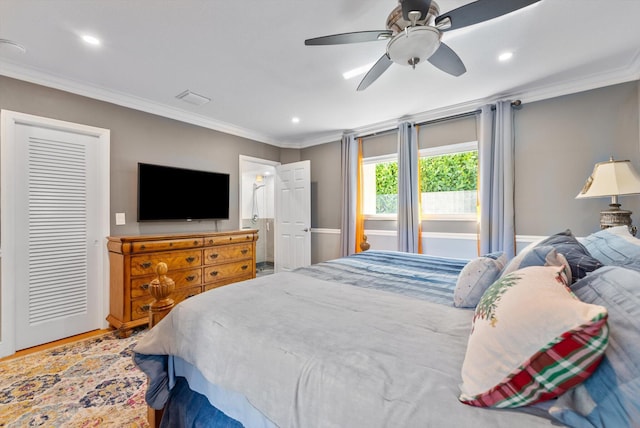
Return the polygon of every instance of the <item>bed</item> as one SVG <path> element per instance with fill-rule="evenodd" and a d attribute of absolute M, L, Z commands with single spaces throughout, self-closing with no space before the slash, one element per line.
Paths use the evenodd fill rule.
<path fill-rule="evenodd" d="M 369 251 L 289 272 L 284 272 L 218 288 L 180 303 L 142 338 L 135 348 L 134 361 L 150 378 L 146 398 L 152 409 L 165 409 L 160 426 L 259 427 L 409 427 L 471 426 L 486 427 L 598 426 L 636 426 L 640 420 L 638 370 L 640 351 L 638 325 L 633 324 L 640 318 L 640 271 L 640 245 L 618 233 L 638 252 L 637 257 L 624 247 L 622 260 L 602 262 L 588 255 L 573 254 L 566 241 L 571 240 L 584 249 L 603 245 L 599 235 L 583 245 L 568 230 L 531 245 L 510 262 L 498 253 L 471 260 L 443 258 L 386 251 Z M 580 363 L 566 359 L 572 363 L 571 377 L 543 389 L 514 404 L 513 398 L 486 402 L 505 392 L 504 382 L 483 396 L 473 393 L 474 383 L 488 381 L 472 377 L 474 373 L 500 371 L 486 368 L 504 356 L 519 359 L 518 352 L 499 352 L 499 358 L 487 358 L 487 350 L 472 339 L 483 334 L 483 322 L 497 323 L 487 315 L 488 295 L 493 309 L 512 298 L 516 289 L 524 293 L 533 288 L 524 282 L 540 283 L 540 275 L 551 275 L 549 293 L 564 292 L 570 299 L 550 297 L 546 300 L 569 305 L 541 318 L 552 321 L 552 335 L 557 335 L 554 313 L 570 312 L 586 319 L 571 340 L 581 339 Z M 498 300 L 488 289 L 506 283 L 510 284 Z M 525 360 L 536 363 L 549 353 L 537 351 Z M 601 283 L 609 284 L 610 299 L 599 292 Z M 530 334 L 513 331 L 509 343 Z M 497 312 L 502 326 L 509 311 Z M 566 288 L 550 285 L 564 277 Z"/>

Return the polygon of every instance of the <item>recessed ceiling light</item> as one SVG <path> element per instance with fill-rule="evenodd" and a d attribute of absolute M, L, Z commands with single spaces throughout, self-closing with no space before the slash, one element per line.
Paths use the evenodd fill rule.
<path fill-rule="evenodd" d="M 84 42 L 88 44 L 95 45 L 100 45 L 101 43 L 100 39 L 90 35 L 82 35 L 81 37 Z"/>
<path fill-rule="evenodd" d="M 502 62 L 505 62 L 509 60 L 513 57 L 513 52 L 507 51 L 509 52 L 505 52 L 501 53 L 498 57 L 498 60 Z"/>
<path fill-rule="evenodd" d="M 292 123 L 296 124 L 300 122 L 300 118 L 298 117 L 294 117 L 291 119 Z"/>
<path fill-rule="evenodd" d="M 343 73 L 343 77 L 346 81 L 352 78 L 366 73 L 375 63 L 370 63 L 360 67 L 358 67 Z"/>

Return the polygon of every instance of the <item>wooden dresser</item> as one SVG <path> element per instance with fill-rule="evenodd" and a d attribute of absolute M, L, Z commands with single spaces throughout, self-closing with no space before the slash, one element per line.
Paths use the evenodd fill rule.
<path fill-rule="evenodd" d="M 175 289 L 171 296 L 177 303 L 196 294 L 218 287 L 243 280 L 256 278 L 255 243 L 258 238 L 257 230 L 249 229 L 239 231 L 187 234 L 121 236 L 108 237 L 108 243 L 110 270 L 110 311 L 107 320 L 112 326 L 120 330 L 121 335 L 127 336 L 132 328 L 148 323 L 149 304 L 154 300 L 148 292 L 149 284 L 156 276 L 155 267 L 160 262 L 166 262 L 169 270 L 167 276 L 175 281 Z"/>

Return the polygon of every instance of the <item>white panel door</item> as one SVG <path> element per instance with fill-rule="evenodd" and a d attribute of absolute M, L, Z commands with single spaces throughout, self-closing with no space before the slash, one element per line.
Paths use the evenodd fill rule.
<path fill-rule="evenodd" d="M 17 124 L 15 128 L 14 162 L 18 166 L 12 189 L 6 190 L 14 192 L 15 246 L 15 295 L 16 313 L 15 346 L 18 350 L 100 328 L 102 311 L 102 254 L 105 237 L 98 221 L 103 218 L 98 210 L 100 193 L 98 171 L 99 144 L 96 136 L 39 127 L 26 124 Z"/>
<path fill-rule="evenodd" d="M 276 166 L 276 180 L 275 203 L 276 207 L 275 218 L 275 272 L 288 271 L 300 267 L 311 265 L 311 235 L 310 230 L 311 218 L 310 200 L 311 196 L 310 175 L 310 161 L 302 161 L 294 163 Z"/>

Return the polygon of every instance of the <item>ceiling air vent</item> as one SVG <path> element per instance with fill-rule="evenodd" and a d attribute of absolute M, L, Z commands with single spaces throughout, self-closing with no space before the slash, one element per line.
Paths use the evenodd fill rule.
<path fill-rule="evenodd" d="M 211 99 L 198 94 L 194 93 L 189 90 L 185 90 L 185 91 L 177 95 L 176 98 L 180 99 L 188 103 L 199 106 L 207 103 L 211 101 Z"/>

